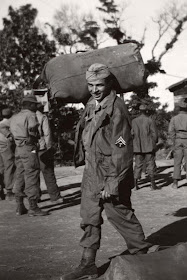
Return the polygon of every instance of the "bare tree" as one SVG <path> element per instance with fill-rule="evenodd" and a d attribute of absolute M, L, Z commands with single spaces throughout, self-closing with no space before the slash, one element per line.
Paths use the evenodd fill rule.
<path fill-rule="evenodd" d="M 80 8 L 76 5 L 65 4 L 55 13 L 55 24 L 53 27 L 53 34 L 61 50 L 65 53 L 74 52 L 81 50 L 95 49 L 99 47 L 103 40 L 106 40 L 107 37 L 116 41 L 117 44 L 125 43 L 130 41 L 138 44 L 141 49 L 146 45 L 147 37 L 147 32 L 148 27 L 143 29 L 139 40 L 131 34 L 128 29 L 128 9 L 130 4 L 129 0 L 120 1 L 120 4 L 116 4 L 115 0 L 99 0 L 99 4 L 96 10 L 100 12 L 100 17 L 96 20 L 94 14 L 88 13 L 81 13 Z M 169 1 L 164 9 L 161 10 L 156 18 L 152 19 L 156 27 L 155 30 L 155 41 L 152 48 L 150 59 L 147 61 L 146 66 L 151 76 L 158 72 L 165 73 L 162 69 L 162 59 L 175 45 L 186 26 L 187 18 L 187 4 L 178 5 L 176 1 L 171 2 Z M 102 41 L 100 38 L 102 33 Z"/>
<path fill-rule="evenodd" d="M 167 54 L 169 50 L 171 50 L 175 45 L 175 44 L 179 39 L 179 37 L 186 27 L 187 19 L 187 4 L 185 3 L 179 6 L 176 2 L 172 1 L 174 2 L 168 2 L 168 3 L 161 13 L 160 12 L 156 19 L 152 19 L 155 24 L 156 24 L 157 28 L 157 37 L 153 46 L 152 51 L 152 55 L 151 59 L 147 62 L 147 66 L 150 72 L 150 74 L 154 74 L 157 72 L 165 73 L 165 71 L 160 69 L 161 67 L 161 62 L 163 58 L 163 56 Z M 158 48 L 159 50 L 161 46 L 162 47 L 162 51 L 158 52 Z M 157 55 L 155 54 L 158 53 Z"/>
<path fill-rule="evenodd" d="M 156 48 L 165 36 L 167 38 L 167 42 L 165 46 L 163 51 L 159 54 L 157 60 L 161 61 L 162 57 L 172 48 L 178 39 L 180 34 L 181 34 L 184 29 L 184 26 L 187 21 L 187 4 L 183 4 L 179 7 L 178 7 L 176 2 L 172 2 L 170 6 L 165 8 L 163 12 L 159 15 L 157 19 L 153 19 L 153 21 L 157 24 L 158 28 L 158 37 L 152 49 L 152 59 L 155 58 L 155 52 Z"/>
<path fill-rule="evenodd" d="M 55 22 L 54 26 L 51 26 L 53 35 L 56 40 L 58 44 L 59 49 L 66 53 L 76 52 L 77 51 L 98 48 L 98 37 L 97 35 L 100 29 L 92 13 L 81 13 L 79 5 L 67 4 L 63 4 L 59 10 L 55 12 L 54 18 Z"/>
<path fill-rule="evenodd" d="M 127 27 L 128 16 L 128 9 L 130 5 L 130 3 L 128 0 L 124 0 L 119 3 L 121 4 L 116 4 L 115 0 L 99 0 L 101 6 L 97 7 L 98 11 L 100 11 L 101 12 L 102 20 L 103 21 L 105 26 L 104 28 L 104 32 L 108 34 L 110 38 L 116 40 L 117 44 L 121 44 L 129 41 L 137 43 L 140 47 L 142 47 L 144 43 L 146 29 L 143 30 L 143 32 L 141 40 L 137 41 L 129 31 Z"/>

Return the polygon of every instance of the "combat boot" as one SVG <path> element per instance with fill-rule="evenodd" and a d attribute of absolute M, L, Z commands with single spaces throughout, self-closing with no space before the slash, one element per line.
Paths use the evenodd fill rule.
<path fill-rule="evenodd" d="M 153 177 L 151 177 L 151 190 L 158 190 L 161 188 L 157 186 Z"/>
<path fill-rule="evenodd" d="M 57 204 L 65 202 L 64 201 L 63 197 L 59 196 L 61 197 L 59 197 L 55 200 L 51 200 L 51 204 Z"/>
<path fill-rule="evenodd" d="M 15 197 L 13 192 L 10 190 L 8 191 L 7 191 L 5 200 L 6 198 L 7 201 L 11 201 L 14 200 Z"/>
<path fill-rule="evenodd" d="M 134 190 L 139 190 L 140 189 L 138 185 L 138 179 L 135 179 L 135 185 Z"/>
<path fill-rule="evenodd" d="M 25 206 L 23 201 L 24 199 L 24 197 L 20 196 L 15 196 L 16 200 L 17 207 L 16 210 L 16 215 L 20 216 L 19 215 L 27 214 L 28 211 Z"/>
<path fill-rule="evenodd" d="M 5 196 L 4 191 L 2 186 L 0 186 L 0 200 L 5 200 Z"/>
<path fill-rule="evenodd" d="M 179 188 L 178 184 L 178 180 L 176 179 L 174 179 L 172 186 L 172 188 L 177 189 Z"/>
<path fill-rule="evenodd" d="M 28 215 L 29 217 L 38 216 L 44 216 L 48 215 L 48 212 L 46 211 L 41 210 L 38 206 L 37 203 L 37 199 L 29 199 L 29 208 Z"/>
<path fill-rule="evenodd" d="M 97 268 L 95 264 L 95 259 L 97 250 L 96 250 L 89 248 L 84 248 L 82 257 L 80 265 L 72 272 L 68 274 L 64 275 L 60 277 L 60 280 L 71 280 L 88 279 L 94 279 L 98 278 L 98 273 Z"/>

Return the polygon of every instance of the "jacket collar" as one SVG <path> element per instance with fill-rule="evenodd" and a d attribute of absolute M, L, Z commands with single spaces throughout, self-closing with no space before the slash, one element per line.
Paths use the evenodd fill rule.
<path fill-rule="evenodd" d="M 105 110 L 103 114 L 111 116 L 111 115 L 113 111 L 114 102 L 117 96 L 116 97 L 116 92 L 113 90 L 111 90 L 110 94 L 103 99 L 97 106 L 101 106 L 102 109 L 106 109 Z M 90 108 L 91 110 L 95 110 L 96 108 L 96 103 L 93 97 L 91 97 L 88 102 L 87 105 L 88 110 Z"/>
<path fill-rule="evenodd" d="M 104 109 L 105 109 L 97 122 L 92 136 L 91 143 L 92 144 L 93 139 L 98 129 L 99 129 L 106 118 L 111 116 L 113 111 L 114 104 L 114 100 L 115 102 L 117 95 L 116 97 L 116 92 L 112 90 L 110 94 L 106 97 L 109 97 L 105 100 L 103 99 L 104 102 L 101 105 L 103 110 Z M 88 105 L 89 107 L 91 103 L 93 107 L 93 103 L 92 98 L 89 103 Z M 95 107 L 95 104 L 94 105 Z"/>

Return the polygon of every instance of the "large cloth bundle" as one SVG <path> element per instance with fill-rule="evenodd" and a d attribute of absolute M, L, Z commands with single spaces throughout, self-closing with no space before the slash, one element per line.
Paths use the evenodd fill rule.
<path fill-rule="evenodd" d="M 116 90 L 120 93 L 125 93 L 143 85 L 146 78 L 144 65 L 138 46 L 133 43 L 127 43 L 119 45 L 81 53 L 61 55 L 50 60 L 45 66 L 41 75 L 41 78 L 47 82 L 51 91 L 53 97 L 63 99 L 64 102 L 70 103 L 72 102 L 77 103 L 85 101 L 89 98 L 89 94 L 85 77 L 86 71 L 91 64 L 96 63 L 101 63 L 107 65 L 116 79 Z"/>
<path fill-rule="evenodd" d="M 146 255 L 130 256 L 119 256 L 113 259 L 109 267 L 104 276 L 104 280 L 183 280 L 187 279 L 187 243 L 183 243 L 164 250 L 152 253 Z"/>

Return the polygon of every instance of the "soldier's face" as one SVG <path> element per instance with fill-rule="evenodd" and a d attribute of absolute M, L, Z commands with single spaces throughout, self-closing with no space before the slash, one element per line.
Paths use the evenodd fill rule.
<path fill-rule="evenodd" d="M 94 81 L 88 82 L 88 89 L 90 93 L 96 101 L 100 102 L 109 94 L 111 90 L 111 86 L 109 82 L 108 82 L 104 79 L 99 79 Z"/>
<path fill-rule="evenodd" d="M 34 112 L 38 111 L 37 110 L 37 103 L 31 103 L 30 106 L 30 110 Z"/>

